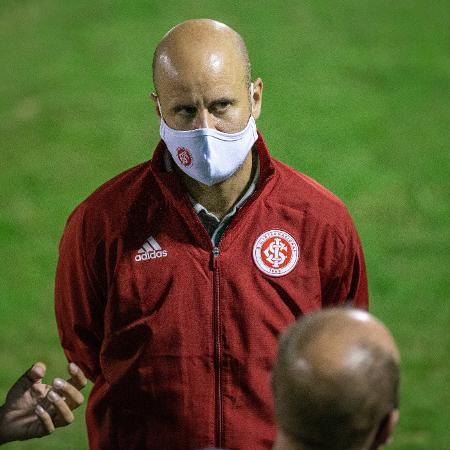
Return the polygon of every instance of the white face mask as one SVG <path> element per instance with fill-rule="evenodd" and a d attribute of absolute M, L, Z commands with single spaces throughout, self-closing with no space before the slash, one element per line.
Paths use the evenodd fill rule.
<path fill-rule="evenodd" d="M 193 179 L 210 186 L 220 182 L 232 176 L 241 166 L 258 137 L 254 118 L 250 116 L 248 123 L 242 131 L 235 133 L 226 133 L 207 128 L 184 131 L 172 129 L 166 124 L 161 113 L 160 130 L 160 136 L 165 143 L 173 159 L 180 169 Z"/>

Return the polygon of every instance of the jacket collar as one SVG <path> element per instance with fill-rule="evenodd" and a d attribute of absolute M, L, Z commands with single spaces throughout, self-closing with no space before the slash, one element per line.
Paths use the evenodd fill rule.
<path fill-rule="evenodd" d="M 154 152 L 151 162 L 152 171 L 158 185 L 166 201 L 173 206 L 186 222 L 196 238 L 200 240 L 203 246 L 207 248 L 211 247 L 211 239 L 198 218 L 196 213 L 176 171 L 172 170 L 167 171 L 167 156 L 169 153 L 164 141 L 160 140 Z M 258 129 L 258 138 L 254 145 L 255 145 L 258 152 L 260 173 L 256 189 L 256 196 L 262 190 L 275 173 L 275 169 L 267 146 L 261 134 Z"/>

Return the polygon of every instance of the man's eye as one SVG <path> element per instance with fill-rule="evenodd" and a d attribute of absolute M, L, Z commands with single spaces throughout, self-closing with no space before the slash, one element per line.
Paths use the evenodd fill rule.
<path fill-rule="evenodd" d="M 184 116 L 186 116 L 191 117 L 195 115 L 197 110 L 196 109 L 194 106 L 188 106 L 181 108 L 178 112 Z"/>
<path fill-rule="evenodd" d="M 229 101 L 221 101 L 214 103 L 214 104 L 212 109 L 217 112 L 222 112 L 226 111 L 231 104 L 231 102 Z"/>

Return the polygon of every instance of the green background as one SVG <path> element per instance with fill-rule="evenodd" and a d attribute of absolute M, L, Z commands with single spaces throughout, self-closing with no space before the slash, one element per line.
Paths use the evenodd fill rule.
<path fill-rule="evenodd" d="M 158 121 L 151 101 L 151 57 L 155 46 L 167 29 L 187 18 L 209 17 L 221 20 L 238 30 L 247 42 L 255 75 L 265 81 L 263 112 L 258 124 L 273 155 L 321 182 L 345 201 L 353 216 L 364 245 L 370 282 L 371 310 L 391 328 L 403 355 L 401 418 L 391 449 L 450 449 L 450 364 L 449 241 L 450 219 L 449 203 L 450 81 L 450 1 L 442 1 L 220 1 L 111 1 L 1 0 L 0 5 L 0 130 L 1 136 L 0 223 L 1 276 L 0 289 L 0 400 L 14 380 L 35 360 L 47 362 L 49 379 L 65 372 L 65 359 L 58 342 L 53 307 L 53 284 L 58 242 L 69 212 L 96 187 L 119 172 L 150 157 L 158 138 Z M 13 449 L 86 450 L 84 409 L 78 410 L 76 423 L 48 438 L 6 446 Z"/>

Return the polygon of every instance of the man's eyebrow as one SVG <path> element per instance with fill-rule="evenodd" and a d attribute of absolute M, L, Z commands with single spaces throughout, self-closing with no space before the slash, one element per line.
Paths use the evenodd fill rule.
<path fill-rule="evenodd" d="M 175 105 L 171 107 L 171 110 L 176 113 L 184 109 L 191 108 L 197 108 L 195 104 L 193 103 L 187 103 L 181 104 L 181 103 L 179 104 L 175 104 Z"/>
<path fill-rule="evenodd" d="M 228 103 L 233 104 L 237 103 L 238 100 L 236 98 L 223 96 L 222 97 L 216 98 L 212 100 L 208 103 L 208 107 L 210 107 L 216 104 L 221 103 Z M 176 113 L 183 110 L 183 109 L 192 108 L 196 108 L 197 110 L 197 106 L 193 103 L 180 103 L 174 105 L 169 109 L 175 113 Z"/>
<path fill-rule="evenodd" d="M 217 98 L 209 102 L 209 106 L 212 105 L 219 103 L 229 103 L 233 104 L 237 102 L 237 99 L 232 97 L 224 97 Z"/>

